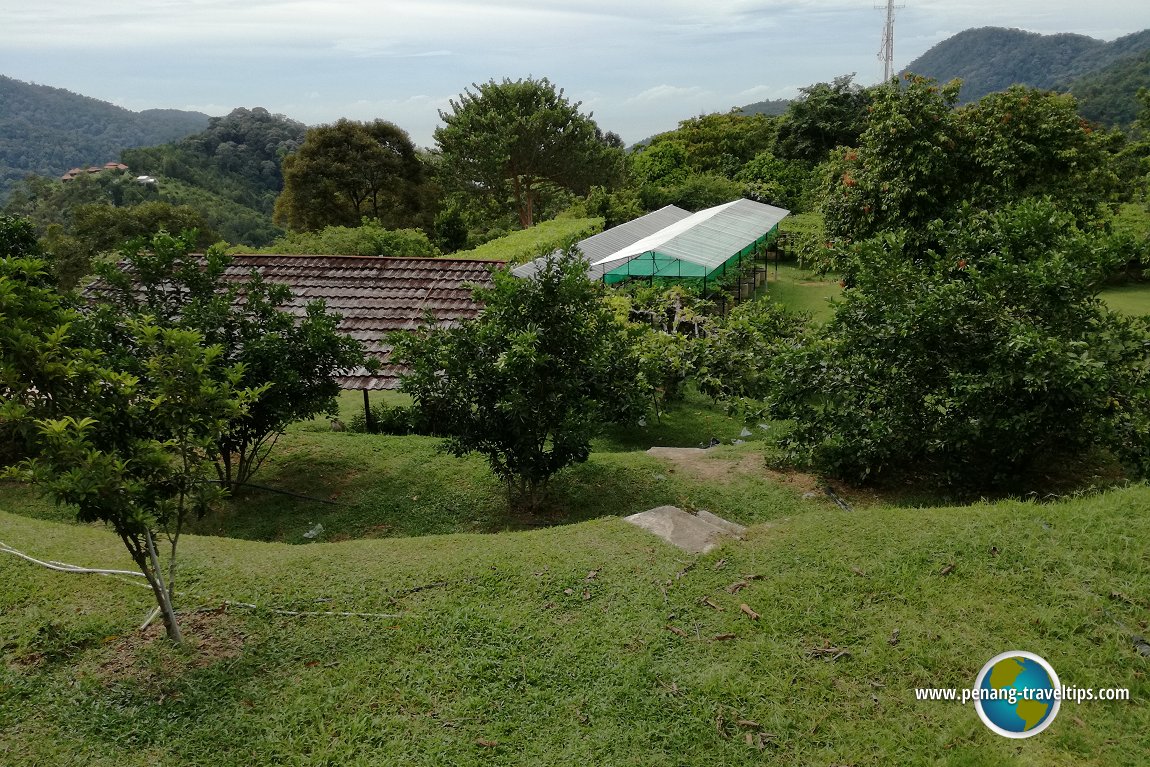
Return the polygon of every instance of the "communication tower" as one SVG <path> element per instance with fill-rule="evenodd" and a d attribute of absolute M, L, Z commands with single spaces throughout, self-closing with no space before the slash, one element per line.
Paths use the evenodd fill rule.
<path fill-rule="evenodd" d="M 893 0 L 887 0 L 885 7 L 886 15 L 881 47 L 878 57 L 883 63 L 883 82 L 887 82 L 891 79 L 893 72 L 894 44 L 894 29 L 895 9 L 904 9 L 905 5 L 896 5 Z M 883 6 L 874 6 L 879 9 Z"/>

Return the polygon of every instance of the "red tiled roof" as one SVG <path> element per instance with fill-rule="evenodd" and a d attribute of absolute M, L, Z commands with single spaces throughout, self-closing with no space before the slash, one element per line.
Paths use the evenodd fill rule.
<path fill-rule="evenodd" d="M 387 363 L 391 348 L 385 341 L 387 333 L 398 330 L 411 330 L 421 325 L 429 311 L 440 326 L 451 326 L 477 315 L 482 307 L 472 298 L 470 284 L 491 286 L 491 269 L 502 266 L 502 262 L 427 258 L 399 258 L 342 256 L 236 255 L 224 276 L 229 281 L 244 281 L 255 268 L 267 282 L 288 285 L 294 297 L 285 310 L 302 317 L 308 302 L 323 298 L 329 311 L 341 315 L 340 330 L 362 342 L 368 354 L 380 360 L 379 370 L 372 376 L 362 367 L 338 378 L 343 389 L 397 389 L 403 369 Z"/>

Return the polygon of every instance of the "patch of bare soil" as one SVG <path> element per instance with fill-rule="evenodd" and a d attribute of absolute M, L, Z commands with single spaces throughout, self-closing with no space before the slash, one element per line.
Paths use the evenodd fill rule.
<path fill-rule="evenodd" d="M 754 476 L 788 487 L 800 493 L 818 490 L 819 482 L 815 476 L 795 471 L 784 472 L 771 469 L 766 466 L 761 455 L 754 453 L 746 453 L 735 456 L 716 453 L 713 449 L 661 447 L 652 447 L 645 452 L 650 455 L 668 460 L 679 470 L 697 479 L 729 482 L 739 476 Z"/>
<path fill-rule="evenodd" d="M 223 661 L 241 656 L 247 637 L 240 619 L 223 609 L 215 610 L 179 614 L 179 626 L 185 641 L 185 647 L 175 647 L 168 642 L 162 621 L 157 619 L 143 631 L 135 631 L 123 636 L 108 639 L 110 653 L 99 666 L 99 675 L 109 682 L 135 681 L 156 684 L 191 670 L 206 668 Z"/>
<path fill-rule="evenodd" d="M 717 452 L 713 449 L 662 447 L 652 447 L 645 452 L 650 455 L 668 460 L 674 467 L 673 471 L 681 471 L 694 478 L 708 481 L 729 482 L 738 477 L 756 477 L 787 488 L 802 496 L 816 495 L 821 499 L 826 499 L 823 488 L 829 486 L 833 492 L 853 505 L 863 506 L 872 505 L 881 500 L 877 495 L 848 487 L 836 482 L 830 483 L 814 475 L 798 471 L 780 471 L 766 466 L 763 456 L 752 452 L 735 455 Z"/>

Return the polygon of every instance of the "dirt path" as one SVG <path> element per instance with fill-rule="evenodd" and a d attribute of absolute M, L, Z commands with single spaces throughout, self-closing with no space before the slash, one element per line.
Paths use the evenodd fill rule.
<path fill-rule="evenodd" d="M 750 452 L 734 456 L 718 453 L 714 449 L 661 447 L 652 447 L 645 452 L 650 455 L 667 460 L 674 465 L 675 469 L 698 479 L 723 482 L 733 481 L 737 477 L 758 477 L 789 488 L 801 494 L 811 492 L 821 493 L 818 480 L 815 476 L 799 472 L 781 472 L 766 467 L 762 454 Z"/>

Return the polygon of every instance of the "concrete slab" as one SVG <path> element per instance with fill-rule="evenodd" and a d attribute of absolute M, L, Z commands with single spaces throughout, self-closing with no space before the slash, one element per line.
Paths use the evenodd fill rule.
<path fill-rule="evenodd" d="M 628 522 L 649 531 L 671 544 L 691 553 L 705 553 L 715 548 L 724 537 L 739 537 L 745 532 L 744 528 L 707 512 L 692 514 L 673 506 L 662 506 L 623 518 Z"/>

